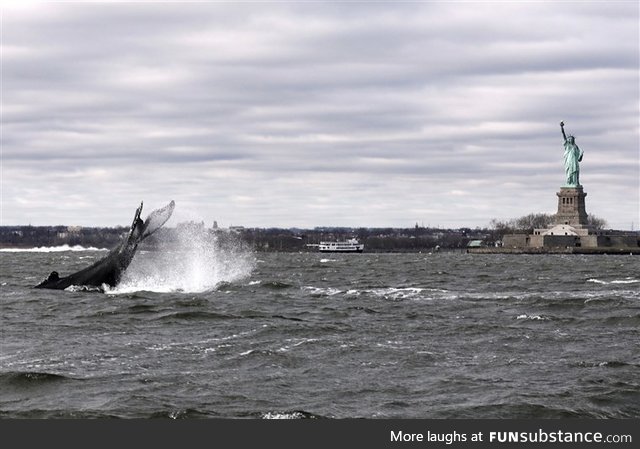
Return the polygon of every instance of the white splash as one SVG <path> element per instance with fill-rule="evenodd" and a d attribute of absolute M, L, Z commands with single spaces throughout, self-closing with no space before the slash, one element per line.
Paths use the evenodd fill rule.
<path fill-rule="evenodd" d="M 257 263 L 252 250 L 238 237 L 226 232 L 213 232 L 203 229 L 177 230 L 158 240 L 156 247 L 148 251 L 139 251 L 125 273 L 121 282 L 113 289 L 107 290 L 108 294 L 121 294 L 139 291 L 196 293 L 215 290 L 220 284 L 233 282 L 249 276 Z"/>

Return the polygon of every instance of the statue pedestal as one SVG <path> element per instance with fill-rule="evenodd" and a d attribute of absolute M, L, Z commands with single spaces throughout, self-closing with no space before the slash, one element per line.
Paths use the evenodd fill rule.
<path fill-rule="evenodd" d="M 584 191 L 582 186 L 574 187 L 561 187 L 560 192 L 557 192 L 558 200 L 558 208 L 556 216 L 556 224 L 561 225 L 569 225 L 575 227 L 588 227 L 588 222 L 585 204 L 585 198 L 587 195 Z"/>
<path fill-rule="evenodd" d="M 555 217 L 555 224 L 545 229 L 535 229 L 533 234 L 529 236 L 529 246 L 538 248 L 567 247 L 598 247 L 598 238 L 594 229 L 589 225 L 585 205 L 586 194 L 581 186 L 569 187 L 564 186 L 557 194 L 558 198 L 558 211 Z"/>

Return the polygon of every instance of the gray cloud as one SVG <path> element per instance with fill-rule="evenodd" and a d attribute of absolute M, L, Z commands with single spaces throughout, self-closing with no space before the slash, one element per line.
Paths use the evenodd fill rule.
<path fill-rule="evenodd" d="M 3 223 L 123 225 L 140 199 L 155 207 L 175 198 L 179 208 L 207 221 L 252 226 L 411 226 L 416 222 L 444 226 L 485 226 L 491 218 L 508 218 L 536 211 L 554 212 L 556 191 L 563 182 L 562 143 L 558 122 L 563 119 L 585 152 L 581 178 L 588 194 L 588 211 L 604 218 L 614 227 L 626 228 L 639 221 L 638 109 L 639 85 L 638 5 L 634 2 L 532 3 L 312 3 L 102 4 L 54 3 L 31 7 L 3 7 Z"/>

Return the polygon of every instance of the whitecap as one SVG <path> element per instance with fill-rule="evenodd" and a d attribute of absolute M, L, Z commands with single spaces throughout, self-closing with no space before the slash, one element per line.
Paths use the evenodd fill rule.
<path fill-rule="evenodd" d="M 610 281 L 606 281 L 597 279 L 588 279 L 587 282 L 589 282 L 606 285 L 613 284 L 629 284 L 640 283 L 640 279 L 633 278 L 631 277 L 626 277 L 628 278 L 620 279 L 615 279 Z"/>
<path fill-rule="evenodd" d="M 586 281 L 588 282 L 600 284 L 607 284 L 608 282 L 601 280 L 593 278 L 589 279 Z"/>
<path fill-rule="evenodd" d="M 295 411 L 293 412 L 268 412 L 263 414 L 262 417 L 264 419 L 301 419 L 307 417 L 303 413 Z"/>
<path fill-rule="evenodd" d="M 548 318 L 540 316 L 541 315 L 532 315 L 522 314 L 516 317 L 517 320 L 548 320 Z"/>
<path fill-rule="evenodd" d="M 281 352 L 286 352 L 290 350 L 290 349 L 301 345 L 307 343 L 314 342 L 318 341 L 318 339 L 310 338 L 304 338 L 290 345 L 285 345 L 281 347 L 276 351 Z M 292 342 L 295 340 L 289 339 L 288 338 L 287 342 Z"/>
<path fill-rule="evenodd" d="M 400 288 L 396 287 L 389 287 L 385 288 L 373 289 L 367 290 L 367 292 L 385 299 L 397 300 L 412 299 L 421 298 L 421 295 L 425 288 L 411 287 Z"/>
<path fill-rule="evenodd" d="M 157 344 L 146 348 L 149 350 L 158 351 L 170 350 L 176 345 L 172 344 Z"/>
<path fill-rule="evenodd" d="M 75 252 L 82 251 L 109 251 L 105 248 L 89 247 L 85 247 L 78 245 L 70 246 L 65 244 L 65 245 L 50 247 L 21 248 L 0 248 L 0 252 L 18 252 L 41 253 L 62 252 L 66 252 L 71 251 Z"/>
<path fill-rule="evenodd" d="M 639 279 L 627 278 L 626 279 L 618 280 L 614 280 L 610 282 L 613 284 L 631 284 L 640 282 L 640 280 Z"/>
<path fill-rule="evenodd" d="M 316 295 L 320 295 L 333 296 L 342 293 L 342 291 L 336 288 L 330 287 L 326 287 L 328 288 L 320 287 L 306 286 L 302 288 L 311 292 L 311 294 Z"/>

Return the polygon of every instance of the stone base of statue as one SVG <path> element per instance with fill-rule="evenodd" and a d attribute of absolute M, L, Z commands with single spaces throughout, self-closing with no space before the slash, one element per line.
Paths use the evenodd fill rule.
<path fill-rule="evenodd" d="M 582 186 L 574 187 L 561 187 L 560 191 L 556 193 L 558 200 L 558 205 L 556 217 L 556 224 L 562 224 L 574 226 L 588 226 L 588 217 L 585 205 L 585 198 L 587 195 L 584 191 Z"/>
<path fill-rule="evenodd" d="M 547 228 L 539 229 L 535 229 L 531 236 L 529 245 L 533 247 L 593 247 L 597 246 L 597 242 L 596 231 L 588 224 L 588 215 L 586 211 L 585 198 L 587 195 L 582 186 L 564 186 L 556 194 L 558 198 L 558 206 L 554 224 Z"/>
<path fill-rule="evenodd" d="M 585 203 L 585 199 L 587 195 L 582 186 L 563 186 L 556 194 L 558 201 L 558 208 L 555 217 L 555 223 L 547 228 L 535 229 L 532 234 L 508 234 L 503 236 L 502 245 L 499 250 L 483 251 L 485 252 L 542 253 L 640 253 L 640 235 L 632 232 L 595 230 L 589 223 Z"/>

